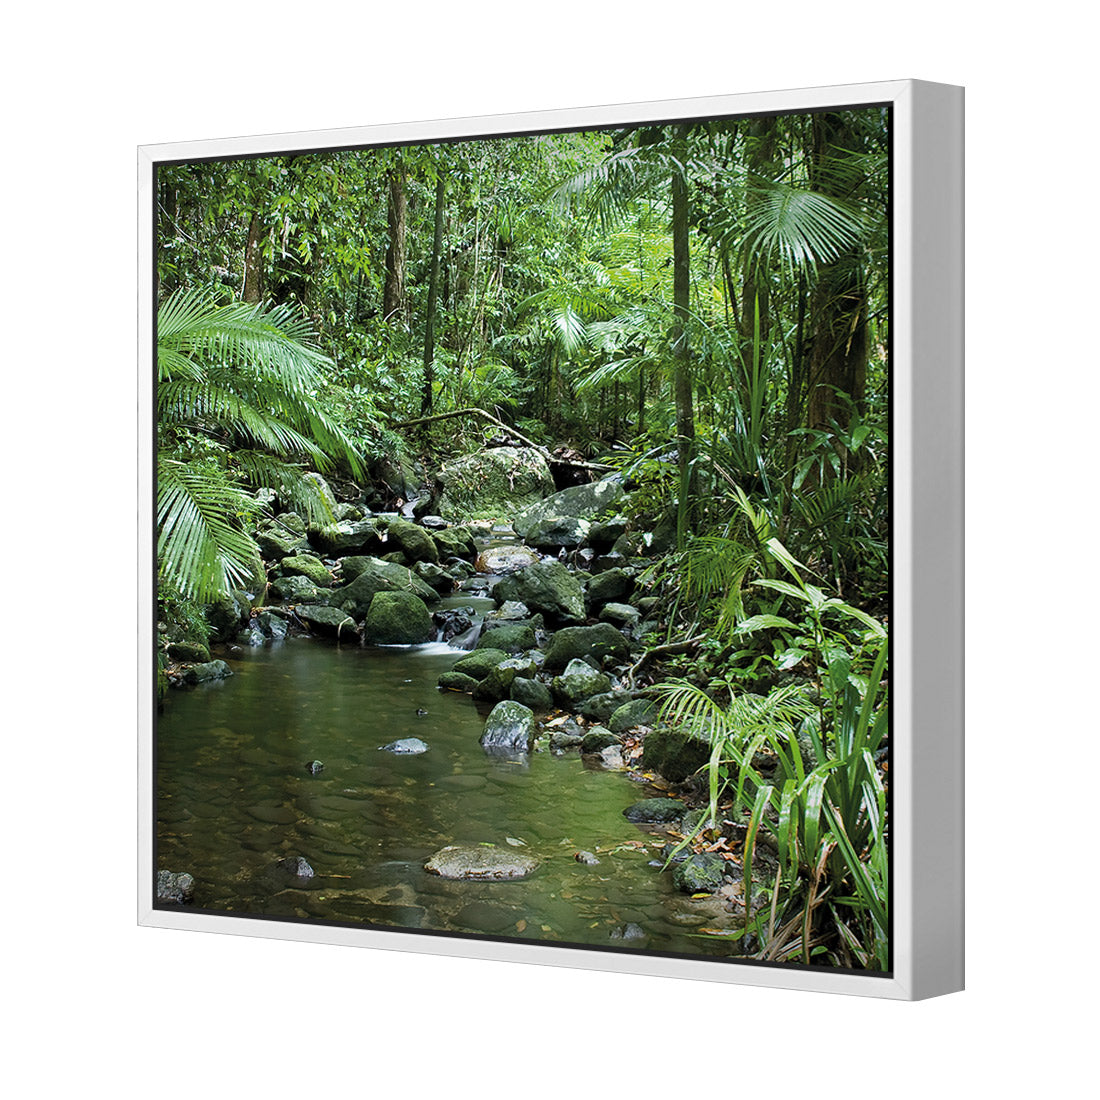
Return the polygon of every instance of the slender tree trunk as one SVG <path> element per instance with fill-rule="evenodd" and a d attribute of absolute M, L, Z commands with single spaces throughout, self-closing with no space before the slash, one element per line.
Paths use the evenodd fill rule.
<path fill-rule="evenodd" d="M 806 357 L 808 400 L 806 421 L 809 428 L 827 428 L 831 420 L 839 417 L 844 421 L 846 404 L 840 394 L 847 395 L 858 410 L 863 404 L 868 354 L 867 339 L 867 293 L 861 245 L 857 245 L 831 263 L 822 267 L 809 305 L 809 338 Z M 828 158 L 860 150 L 859 138 L 843 115 L 835 112 L 814 116 L 812 142 L 814 172 L 811 177 L 816 188 L 828 195 L 849 198 L 848 189 L 840 192 L 835 183 L 836 174 L 819 171 Z"/>
<path fill-rule="evenodd" d="M 407 200 L 405 171 L 402 164 L 396 163 L 388 172 L 388 199 L 387 216 L 389 232 L 389 239 L 385 257 L 385 276 L 383 296 L 383 318 L 387 321 L 395 321 L 404 309 L 406 250 Z"/>
<path fill-rule="evenodd" d="M 261 246 L 263 231 L 262 220 L 258 211 L 254 211 L 250 220 L 244 260 L 244 277 L 242 295 L 243 301 L 251 303 L 260 303 L 263 293 L 263 260 Z"/>
<path fill-rule="evenodd" d="M 445 177 L 440 172 L 436 185 L 433 246 L 425 329 L 424 356 L 424 373 L 421 412 L 422 416 L 431 415 L 433 408 L 434 366 L 434 327 L 437 301 L 443 230 L 443 212 L 445 193 Z"/>
<path fill-rule="evenodd" d="M 673 383 L 676 418 L 677 446 L 682 491 L 690 498 L 691 490 L 690 464 L 692 459 L 695 434 L 688 326 L 690 313 L 690 272 L 688 187 L 683 168 L 686 148 L 686 127 L 682 127 L 676 144 L 677 158 L 682 166 L 673 170 L 671 184 L 672 204 L 673 270 L 673 321 L 671 340 L 674 363 Z M 680 528 L 684 528 L 689 513 L 682 503 Z"/>

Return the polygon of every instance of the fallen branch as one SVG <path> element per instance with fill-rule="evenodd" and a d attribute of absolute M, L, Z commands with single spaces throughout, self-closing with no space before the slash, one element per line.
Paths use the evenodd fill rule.
<path fill-rule="evenodd" d="M 526 445 L 548 455 L 546 448 L 540 446 L 490 413 L 482 409 L 471 407 L 430 416 L 417 418 L 392 425 L 394 429 L 410 427 L 460 416 L 477 415 L 489 421 Z"/>
<path fill-rule="evenodd" d="M 603 464 L 555 458 L 546 447 L 539 445 L 486 410 L 474 407 L 471 407 L 405 421 L 391 425 L 395 429 L 411 427 L 461 416 L 474 415 L 482 417 L 527 446 L 539 451 L 551 462 L 556 465 L 563 465 L 599 471 L 613 471 L 615 467 Z"/>
<path fill-rule="evenodd" d="M 690 652 L 705 640 L 708 635 L 702 634 L 681 642 L 665 644 L 645 651 L 635 664 L 628 669 L 624 679 L 628 689 L 632 689 L 634 685 L 634 678 L 637 672 L 652 658 L 669 655 L 676 655 Z"/>

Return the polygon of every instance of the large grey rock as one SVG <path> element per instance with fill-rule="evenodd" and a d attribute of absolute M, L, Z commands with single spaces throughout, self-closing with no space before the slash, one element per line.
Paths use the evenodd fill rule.
<path fill-rule="evenodd" d="M 580 582 L 560 561 L 542 561 L 515 574 L 502 578 L 493 589 L 493 597 L 501 602 L 513 600 L 522 602 L 534 611 L 542 612 L 554 620 L 565 623 L 583 622 L 585 617 L 584 596 Z"/>
<path fill-rule="evenodd" d="M 546 652 L 546 665 L 547 669 L 564 668 L 572 659 L 593 656 L 602 661 L 609 657 L 619 661 L 625 659 L 630 651 L 627 639 L 616 629 L 609 624 L 601 623 L 591 626 L 570 626 L 557 631 L 553 636 Z"/>
<path fill-rule="evenodd" d="M 581 659 L 573 659 L 568 664 L 562 674 L 554 678 L 551 687 L 555 699 L 564 707 L 571 707 L 582 700 L 594 695 L 608 692 L 611 686 L 609 678 Z"/>
<path fill-rule="evenodd" d="M 483 844 L 471 846 L 448 846 L 435 853 L 425 864 L 425 871 L 449 879 L 472 880 L 502 880 L 520 878 L 529 874 L 537 868 L 538 862 L 534 857 L 508 849 L 499 848 L 494 845 Z"/>
<path fill-rule="evenodd" d="M 361 563 L 362 569 L 353 581 L 334 591 L 330 596 L 329 603 L 358 619 L 364 618 L 375 595 L 381 592 L 403 591 L 418 597 L 427 604 L 438 602 L 440 597 L 432 588 L 417 577 L 406 567 L 376 558 L 367 558 Z"/>
<path fill-rule="evenodd" d="M 509 518 L 553 491 L 553 480 L 547 461 L 541 452 L 532 448 L 498 447 L 462 457 L 444 465 L 439 475 L 444 490 L 439 502 L 439 513 L 447 520 L 490 519 Z"/>
<path fill-rule="evenodd" d="M 617 602 L 612 602 L 604 605 L 599 614 L 600 621 L 607 622 L 620 629 L 637 626 L 640 621 L 640 612 L 631 605 Z"/>
<path fill-rule="evenodd" d="M 535 734 L 535 721 L 533 712 L 528 707 L 511 700 L 505 700 L 498 703 L 489 714 L 484 731 L 480 739 L 480 744 L 487 749 L 499 749 L 511 752 L 526 752 Z"/>
<path fill-rule="evenodd" d="M 574 548 L 582 545 L 587 539 L 590 527 L 589 520 L 577 517 L 547 516 L 526 527 L 523 536 L 526 544 L 545 550 L 552 550 L 562 548 Z"/>
<path fill-rule="evenodd" d="M 435 627 L 425 603 L 417 596 L 409 592 L 378 592 L 371 601 L 364 624 L 364 641 L 378 645 L 407 644 L 418 644 L 432 641 L 435 636 Z"/>
<path fill-rule="evenodd" d="M 513 527 L 520 536 L 527 539 L 528 533 L 549 518 L 576 518 L 591 521 L 612 506 L 618 503 L 624 492 L 621 479 L 610 478 L 588 484 L 567 488 L 522 510 L 513 518 Z"/>

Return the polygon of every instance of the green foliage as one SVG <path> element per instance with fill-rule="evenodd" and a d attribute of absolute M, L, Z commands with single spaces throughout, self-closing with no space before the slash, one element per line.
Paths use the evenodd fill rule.
<path fill-rule="evenodd" d="M 157 473 L 158 561 L 161 574 L 185 596 L 205 603 L 254 577 L 258 553 L 247 528 L 257 508 L 244 485 L 271 487 L 314 520 L 332 519 L 312 480 L 303 477 L 303 466 L 329 471 L 340 460 L 355 475 L 363 469 L 354 443 L 315 400 L 326 359 L 308 343 L 308 328 L 285 307 L 262 307 L 236 303 L 218 305 L 202 292 L 181 291 L 169 297 L 158 312 L 158 454 Z"/>
<path fill-rule="evenodd" d="M 746 900 L 752 897 L 754 847 L 762 832 L 770 838 L 777 854 L 778 868 L 767 913 L 747 916 L 761 941 L 760 958 L 785 959 L 797 955 L 808 964 L 816 947 L 824 946 L 834 963 L 882 970 L 889 966 L 886 795 L 875 758 L 887 738 L 888 707 L 884 682 L 889 654 L 885 628 L 874 619 L 802 580 L 796 563 L 774 539 L 769 549 L 795 581 L 761 580 L 756 583 L 781 594 L 807 613 L 802 627 L 783 615 L 759 614 L 742 621 L 740 632 L 787 631 L 798 635 L 818 686 L 811 691 L 797 683 L 774 688 L 765 696 L 747 693 L 728 680 L 707 690 L 682 678 L 660 685 L 663 719 L 709 742 L 709 822 L 717 822 L 720 797 L 732 795 L 731 813 L 746 820 L 742 850 Z M 864 627 L 857 640 L 826 624 L 832 619 Z M 729 700 L 724 704 L 715 697 L 718 690 Z"/>

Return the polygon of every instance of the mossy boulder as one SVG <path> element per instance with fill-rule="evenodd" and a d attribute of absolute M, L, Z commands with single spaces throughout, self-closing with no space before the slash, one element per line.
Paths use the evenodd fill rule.
<path fill-rule="evenodd" d="M 204 616 L 210 629 L 210 639 L 216 642 L 231 641 L 249 618 L 251 610 L 251 600 L 247 593 L 236 590 L 215 600 L 203 609 Z"/>
<path fill-rule="evenodd" d="M 634 577 L 622 567 L 615 567 L 596 574 L 591 579 L 587 587 L 587 597 L 590 605 L 595 606 L 622 599 L 630 594 L 634 586 Z"/>
<path fill-rule="evenodd" d="M 592 695 L 580 701 L 575 708 L 583 716 L 591 721 L 602 723 L 607 723 L 612 715 L 623 703 L 626 697 L 623 692 L 611 691 Z"/>
<path fill-rule="evenodd" d="M 280 571 L 283 576 L 303 576 L 318 588 L 331 588 L 335 583 L 331 574 L 320 559 L 314 555 L 306 554 L 298 554 L 281 559 L 279 566 Z"/>
<path fill-rule="evenodd" d="M 476 546 L 473 535 L 468 528 L 460 526 L 437 530 L 433 530 L 430 535 L 434 540 L 441 558 L 451 557 L 472 558 L 476 553 Z"/>
<path fill-rule="evenodd" d="M 261 554 L 268 560 L 277 561 L 308 549 L 309 543 L 300 536 L 277 530 L 267 529 L 257 533 L 256 542 Z"/>
<path fill-rule="evenodd" d="M 582 659 L 573 659 L 568 664 L 562 674 L 553 679 L 551 689 L 555 700 L 564 707 L 570 707 L 591 696 L 608 692 L 611 686 L 609 677 L 598 671 Z"/>
<path fill-rule="evenodd" d="M 395 520 L 390 522 L 387 535 L 388 542 L 403 553 L 410 562 L 429 562 L 438 565 L 439 555 L 437 545 L 431 534 L 423 528 L 406 520 Z"/>
<path fill-rule="evenodd" d="M 535 734 L 535 724 L 534 715 L 530 708 L 511 700 L 505 700 L 498 703 L 489 714 L 480 742 L 484 749 L 511 752 L 526 752 Z"/>
<path fill-rule="evenodd" d="M 385 523 L 373 518 L 368 518 L 323 525 L 309 528 L 309 539 L 313 546 L 323 553 L 331 557 L 341 557 L 347 555 L 371 553 L 381 547 L 386 528 Z"/>
<path fill-rule="evenodd" d="M 438 476 L 444 488 L 439 504 L 439 514 L 448 520 L 489 519 L 509 518 L 551 493 L 554 487 L 551 473 L 544 454 L 533 448 L 497 447 L 462 457 L 444 465 Z"/>
<path fill-rule="evenodd" d="M 534 662 L 528 658 L 510 658 L 496 665 L 477 686 L 473 692 L 474 699 L 495 702 L 509 698 L 511 685 L 517 676 L 531 677 L 535 671 Z"/>
<path fill-rule="evenodd" d="M 293 575 L 274 579 L 271 583 L 269 591 L 275 598 L 290 603 L 315 603 L 327 598 L 327 594 L 304 576 Z"/>
<path fill-rule="evenodd" d="M 581 752 L 586 753 L 598 753 L 606 748 L 620 745 L 621 741 L 619 737 L 603 726 L 593 726 L 585 734 L 581 744 Z"/>
<path fill-rule="evenodd" d="M 168 656 L 176 660 L 184 662 L 203 663 L 211 661 L 208 647 L 204 643 L 197 641 L 184 640 L 176 642 L 171 642 L 167 647 Z"/>
<path fill-rule="evenodd" d="M 470 693 L 479 686 L 479 680 L 471 676 L 453 670 L 441 674 L 437 681 L 440 687 L 447 690 Z"/>
<path fill-rule="evenodd" d="M 549 711 L 553 705 L 553 699 L 549 688 L 544 684 L 536 679 L 522 676 L 517 676 L 510 685 L 509 698 L 535 711 Z"/>
<path fill-rule="evenodd" d="M 509 653 L 517 653 L 533 648 L 536 644 L 534 629 L 529 623 L 496 622 L 483 624 L 483 631 L 476 648 L 491 648 L 503 650 Z"/>
<path fill-rule="evenodd" d="M 418 596 L 406 591 L 384 591 L 376 594 L 372 599 L 368 609 L 364 625 L 364 640 L 371 644 L 381 645 L 425 643 L 435 638 L 435 627 L 426 605 Z"/>
<path fill-rule="evenodd" d="M 635 699 L 620 706 L 613 712 L 609 720 L 608 725 L 612 732 L 621 733 L 637 726 L 643 726 L 652 727 L 657 721 L 657 709 L 654 703 L 647 699 Z"/>
<path fill-rule="evenodd" d="M 357 619 L 365 617 L 375 595 L 381 592 L 403 592 L 415 596 L 427 604 L 438 602 L 440 596 L 428 585 L 403 566 L 376 558 L 367 558 L 362 561 L 360 570 L 354 580 L 333 592 L 329 602 Z"/>
<path fill-rule="evenodd" d="M 678 889 L 687 894 L 706 893 L 714 893 L 724 884 L 726 861 L 715 853 L 694 853 L 682 862 L 675 865 L 673 871 L 673 883 Z"/>
<path fill-rule="evenodd" d="M 624 492 L 621 479 L 609 478 L 587 484 L 566 488 L 537 503 L 531 505 L 514 516 L 513 527 L 521 538 L 528 539 L 528 534 L 549 519 L 573 518 L 591 521 L 620 501 Z"/>
<path fill-rule="evenodd" d="M 553 635 L 546 653 L 546 665 L 548 669 L 565 668 L 572 659 L 592 656 L 601 662 L 608 658 L 624 660 L 629 652 L 629 645 L 626 638 L 615 628 L 606 622 L 590 626 L 571 626 L 559 630 Z"/>
<path fill-rule="evenodd" d="M 645 768 L 655 771 L 674 783 L 682 782 L 708 764 L 710 756 L 710 748 L 707 742 L 689 736 L 681 731 L 664 728 L 653 729 L 646 736 L 643 744 L 642 763 Z M 613 729 L 618 711 L 612 719 Z"/>
<path fill-rule="evenodd" d="M 580 581 L 560 562 L 555 560 L 539 562 L 511 575 L 502 578 L 493 589 L 493 596 L 498 602 L 520 601 L 532 610 L 543 613 L 555 621 L 565 623 L 583 622 L 585 617 L 584 595 Z"/>
<path fill-rule="evenodd" d="M 339 609 L 321 605 L 299 605 L 296 609 L 297 617 L 314 633 L 333 638 L 355 638 L 358 627 L 356 621 Z"/>
<path fill-rule="evenodd" d="M 190 685 L 221 680 L 232 676 L 233 672 L 224 660 L 215 660 L 198 664 L 185 669 L 181 676 L 182 683 Z"/>
<path fill-rule="evenodd" d="M 490 647 L 476 649 L 468 656 L 458 661 L 451 670 L 472 677 L 479 681 L 485 678 L 494 667 L 508 658 L 509 654 L 502 650 Z"/>
<path fill-rule="evenodd" d="M 327 482 L 321 475 L 315 472 L 309 472 L 304 475 L 304 480 L 310 483 L 322 501 L 325 509 L 329 514 L 335 517 L 338 505 L 334 494 Z"/>

